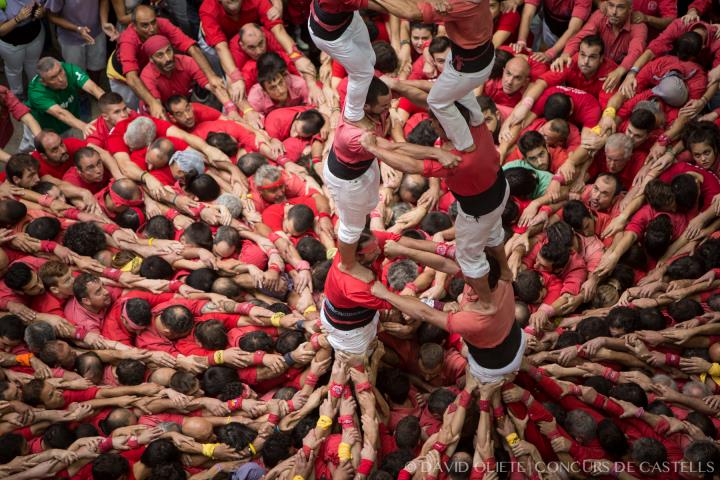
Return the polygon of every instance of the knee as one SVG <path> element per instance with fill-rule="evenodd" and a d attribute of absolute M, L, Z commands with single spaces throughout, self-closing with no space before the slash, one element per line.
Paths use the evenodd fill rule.
<path fill-rule="evenodd" d="M 338 228 L 338 239 L 342 242 L 347 244 L 351 244 L 355 243 L 359 240 L 361 235 L 364 228 L 364 225 L 359 226 L 357 225 L 348 224 L 340 220 Z"/>

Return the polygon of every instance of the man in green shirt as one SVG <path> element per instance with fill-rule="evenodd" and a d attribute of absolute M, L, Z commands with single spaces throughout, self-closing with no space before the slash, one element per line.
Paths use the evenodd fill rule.
<path fill-rule="evenodd" d="M 28 90 L 28 99 L 27 104 L 42 128 L 54 131 L 61 135 L 66 134 L 72 127 L 80 130 L 85 138 L 94 132 L 94 127 L 78 118 L 79 112 L 79 98 L 82 90 L 97 98 L 106 93 L 89 78 L 86 72 L 74 65 L 62 62 L 50 57 L 44 57 L 39 60 L 37 66 L 37 75 L 31 80 Z"/>
<path fill-rule="evenodd" d="M 502 166 L 503 170 L 516 167 L 526 168 L 534 172 L 538 181 L 531 199 L 536 199 L 544 195 L 554 175 L 548 171 L 550 163 L 550 155 L 544 138 L 538 131 L 528 131 L 518 140 L 518 148 L 523 158 L 519 160 L 512 161 Z"/>

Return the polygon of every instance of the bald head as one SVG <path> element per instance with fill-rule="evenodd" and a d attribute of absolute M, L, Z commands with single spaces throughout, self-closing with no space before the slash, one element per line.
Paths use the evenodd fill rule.
<path fill-rule="evenodd" d="M 210 422 L 200 417 L 186 417 L 182 425 L 182 433 L 193 438 L 202 443 L 208 442 L 212 439 L 213 433 L 213 428 Z"/>
<path fill-rule="evenodd" d="M 256 60 L 267 51 L 267 47 L 265 35 L 259 27 L 259 26 L 253 23 L 248 23 L 241 28 L 239 33 L 240 45 L 241 49 L 250 57 L 254 60 Z"/>
<path fill-rule="evenodd" d="M 116 193 L 121 197 L 126 200 L 136 200 L 140 198 L 141 192 L 139 188 L 135 182 L 127 178 L 123 178 L 116 181 L 111 188 Z"/>
<path fill-rule="evenodd" d="M 530 77 L 530 68 L 529 64 L 524 58 L 518 57 L 514 57 L 507 62 L 503 71 L 502 84 L 503 92 L 508 95 L 512 95 L 526 88 Z"/>

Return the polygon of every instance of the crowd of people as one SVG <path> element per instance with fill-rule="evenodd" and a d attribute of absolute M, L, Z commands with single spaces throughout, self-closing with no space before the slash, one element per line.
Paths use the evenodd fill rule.
<path fill-rule="evenodd" d="M 720 479 L 720 23 L 720 3 L 708 0 L 331 0 L 0 0 L 0 50 L 7 86 L 0 85 L 0 404 L 0 479 L 58 478 L 109 480 L 552 479 L 705 480 Z"/>

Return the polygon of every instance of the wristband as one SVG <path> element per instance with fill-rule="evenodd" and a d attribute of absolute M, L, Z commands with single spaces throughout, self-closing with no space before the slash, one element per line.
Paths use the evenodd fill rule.
<path fill-rule="evenodd" d="M 307 315 L 311 313 L 317 313 L 317 307 L 314 305 L 309 305 L 303 312 L 303 316 Z"/>
<path fill-rule="evenodd" d="M 155 239 L 154 237 L 151 237 L 147 239 L 148 241 L 148 246 L 152 246 L 152 242 L 153 243 Z"/>
<path fill-rule="evenodd" d="M 713 377 L 717 377 L 720 376 L 720 364 L 716 363 L 713 363 L 711 367 L 709 369 L 707 373 Z"/>
<path fill-rule="evenodd" d="M 135 447 L 136 449 L 139 445 L 139 443 L 136 436 L 130 436 L 127 442 L 127 445 L 134 449 Z"/>
<path fill-rule="evenodd" d="M 271 325 L 275 327 L 280 328 L 281 326 L 281 320 L 286 315 L 282 312 L 275 312 L 270 318 Z"/>
<path fill-rule="evenodd" d="M 31 359 L 34 355 L 31 353 L 27 353 L 23 354 L 20 354 L 15 356 L 15 360 L 18 364 L 26 367 L 30 367 L 31 365 L 30 361 Z"/>
<path fill-rule="evenodd" d="M 113 268 L 105 268 L 103 271 L 102 275 L 105 277 L 115 281 L 119 281 L 121 276 L 123 272 L 120 270 Z"/>
<path fill-rule="evenodd" d="M 332 424 L 333 422 L 331 418 L 327 416 L 323 415 L 319 417 L 316 425 L 323 430 L 328 430 Z"/>
<path fill-rule="evenodd" d="M 165 213 L 164 217 L 171 221 L 175 219 L 180 213 L 177 210 L 173 209 L 168 209 Z"/>
<path fill-rule="evenodd" d="M 397 478 L 399 479 L 397 480 L 411 480 L 412 476 L 412 474 L 405 469 L 403 468 L 399 473 Z"/>
<path fill-rule="evenodd" d="M 636 411 L 634 416 L 637 418 L 642 418 L 643 414 L 644 416 L 645 411 L 643 407 L 639 407 Z"/>
<path fill-rule="evenodd" d="M 215 351 L 213 356 L 215 364 L 218 365 L 222 365 L 224 362 L 224 351 L 222 350 L 218 350 L 216 351 Z"/>
<path fill-rule="evenodd" d="M 444 257 L 446 255 L 448 248 L 448 244 L 444 242 L 443 242 L 436 244 L 435 252 L 436 254 Z"/>
<path fill-rule="evenodd" d="M 295 475 L 292 480 L 306 480 L 300 475 Z"/>
<path fill-rule="evenodd" d="M 437 451 L 440 453 L 444 453 L 449 445 L 446 444 L 438 441 L 434 443 L 432 449 Z"/>
<path fill-rule="evenodd" d="M 670 142 L 670 141 L 669 137 L 665 134 L 663 133 L 658 137 L 657 142 L 662 146 L 667 146 Z"/>
<path fill-rule="evenodd" d="M 74 338 L 77 340 L 83 340 L 84 338 L 87 334 L 87 330 L 85 327 L 81 327 L 77 326 L 76 328 L 75 326 L 75 333 Z"/>
<path fill-rule="evenodd" d="M 111 235 L 115 232 L 120 229 L 120 227 L 114 224 L 103 224 L 102 229 L 105 233 Z"/>
<path fill-rule="evenodd" d="M 329 392 L 331 397 L 336 398 L 341 398 L 344 388 L 344 386 L 340 384 L 333 382 L 332 382 L 329 387 Z"/>
<path fill-rule="evenodd" d="M 221 444 L 218 443 L 209 443 L 205 444 L 202 444 L 202 455 L 211 459 L 213 459 L 213 456 L 215 448 L 219 445 Z"/>
<path fill-rule="evenodd" d="M 62 215 L 66 218 L 68 219 L 77 220 L 81 212 L 76 208 L 72 208 L 65 210 Z"/>
<path fill-rule="evenodd" d="M 526 405 L 528 405 L 531 396 L 529 391 L 528 390 L 524 390 L 524 391 L 521 398 L 521 402 Z"/>
<path fill-rule="evenodd" d="M 551 60 L 554 60 L 557 54 L 556 55 L 556 51 L 551 48 L 544 52 L 547 57 Z"/>
<path fill-rule="evenodd" d="M 538 308 L 538 311 L 540 311 L 551 317 L 555 315 L 555 309 L 550 305 L 542 303 Z"/>
<path fill-rule="evenodd" d="M 279 265 L 275 264 L 269 264 L 268 268 L 270 269 L 268 270 L 273 270 L 279 273 L 281 272 L 281 269 Z"/>
<path fill-rule="evenodd" d="M 243 109 L 243 116 L 244 116 L 249 112 L 253 111 L 255 110 L 251 107 L 250 107 Z"/>
<path fill-rule="evenodd" d="M 327 212 L 319 212 L 317 216 L 317 218 L 321 219 L 324 218 L 331 218 L 330 214 Z"/>
<path fill-rule="evenodd" d="M 197 207 L 187 209 L 193 216 L 194 217 L 200 217 L 202 211 L 206 208 L 206 204 L 202 204 Z"/>
<path fill-rule="evenodd" d="M 253 357 L 253 363 L 256 367 L 263 364 L 263 359 L 266 354 L 266 352 L 261 350 L 258 350 L 254 352 Z"/>
<path fill-rule="evenodd" d="M 413 282 L 410 282 L 406 284 L 405 287 L 415 293 L 417 293 L 418 289 L 417 285 Z"/>
<path fill-rule="evenodd" d="M 604 371 L 603 372 L 603 377 L 609 380 L 614 383 L 618 381 L 620 374 L 616 371 L 609 367 L 606 367 Z"/>
<path fill-rule="evenodd" d="M 272 424 L 273 425 L 278 425 L 280 419 L 279 415 L 271 413 L 268 416 L 268 423 Z"/>
<path fill-rule="evenodd" d="M 314 156 L 311 158 L 312 164 L 322 163 L 322 158 L 319 156 Z"/>
<path fill-rule="evenodd" d="M 111 437 L 106 437 L 100 444 L 99 446 L 100 452 L 105 453 L 112 449 L 113 444 L 112 446 L 113 438 Z"/>
<path fill-rule="evenodd" d="M 501 404 L 493 409 L 493 415 L 496 419 L 505 416 L 506 413 L 504 408 Z"/>
<path fill-rule="evenodd" d="M 544 206 L 540 207 L 539 212 L 543 212 L 548 213 L 548 215 L 552 214 L 553 212 L 552 208 L 551 207 L 547 205 L 542 205 Z"/>
<path fill-rule="evenodd" d="M 294 403 L 292 399 L 288 400 L 286 402 L 288 406 L 288 410 L 290 413 L 295 411 L 296 409 Z"/>
<path fill-rule="evenodd" d="M 276 163 L 282 167 L 283 167 L 287 164 L 290 163 L 290 159 L 284 154 L 280 154 L 276 159 Z"/>
<path fill-rule="evenodd" d="M 372 385 L 368 382 L 365 382 L 361 383 L 355 384 L 355 389 L 357 393 L 363 393 L 361 392 L 372 390 Z"/>
<path fill-rule="evenodd" d="M 582 394 L 582 388 L 579 386 L 581 385 L 573 384 L 572 384 L 570 388 L 570 393 L 574 395 L 575 396 L 581 396 Z"/>
<path fill-rule="evenodd" d="M 227 406 L 230 411 L 234 411 L 239 410 L 242 408 L 243 401 L 243 397 L 238 397 L 234 399 L 232 399 L 227 401 Z"/>
<path fill-rule="evenodd" d="M 310 265 L 308 261 L 304 260 L 300 261 L 298 264 L 294 266 L 295 270 L 300 271 L 310 270 Z"/>
<path fill-rule="evenodd" d="M 608 398 L 603 395 L 599 394 L 597 394 L 593 401 L 593 406 L 600 409 L 604 409 L 606 404 L 607 399 Z"/>
<path fill-rule="evenodd" d="M 343 415 L 338 417 L 338 422 L 342 427 L 343 429 L 350 428 L 354 427 L 354 420 L 352 415 Z"/>
<path fill-rule="evenodd" d="M 56 242 L 48 240 L 42 240 L 40 243 L 40 248 L 42 252 L 51 253 L 54 251 L 55 247 L 59 246 Z"/>
<path fill-rule="evenodd" d="M 471 394 L 466 390 L 464 390 L 460 392 L 458 399 L 458 406 L 467 409 L 470 404 L 471 400 Z"/>
<path fill-rule="evenodd" d="M 243 302 L 237 304 L 234 309 L 234 312 L 239 314 L 242 315 L 250 315 L 251 310 L 256 306 L 249 302 Z"/>
<path fill-rule="evenodd" d="M 563 175 L 559 174 L 556 174 L 552 176 L 552 180 L 557 181 L 560 185 L 564 185 L 565 181 L 565 179 Z"/>
<path fill-rule="evenodd" d="M 357 470 L 357 472 L 361 474 L 362 475 L 369 476 L 374 466 L 374 461 L 368 459 L 362 458 L 361 459 L 361 460 Z"/>
<path fill-rule="evenodd" d="M 270 232 L 272 233 L 268 234 L 268 238 L 271 242 L 275 243 L 278 240 L 282 238 L 280 235 L 275 232 Z"/>
<path fill-rule="evenodd" d="M 632 66 L 629 70 L 629 72 L 631 72 L 635 74 L 636 76 L 639 72 L 640 70 L 641 69 L 635 66 Z"/>
<path fill-rule="evenodd" d="M 315 351 L 321 350 L 321 346 L 319 340 L 320 335 L 323 335 L 320 333 L 315 333 L 311 335 L 310 340 L 311 345 Z"/>
<path fill-rule="evenodd" d="M 54 198 L 47 194 L 45 194 L 39 197 L 38 203 L 42 206 L 46 207 L 50 207 L 50 206 L 54 200 Z"/>
<path fill-rule="evenodd" d="M 373 210 L 369 215 L 371 219 L 374 218 L 380 218 L 382 217 L 381 213 L 376 210 Z"/>
<path fill-rule="evenodd" d="M 315 375 L 311 373 L 307 375 L 305 379 L 304 384 L 310 386 L 314 388 L 317 384 L 319 380 L 319 378 Z"/>
<path fill-rule="evenodd" d="M 676 354 L 670 353 L 666 353 L 665 356 L 665 364 L 669 366 L 678 367 L 680 364 L 680 356 Z"/>
<path fill-rule="evenodd" d="M 520 103 L 530 109 L 532 108 L 535 102 L 535 100 L 531 97 L 527 97 L 527 96 L 523 98 Z"/>
<path fill-rule="evenodd" d="M 284 353 L 283 358 L 288 367 L 290 367 L 294 366 L 296 362 L 292 357 L 291 352 L 289 352 L 285 354 Z"/>
<path fill-rule="evenodd" d="M 251 452 L 253 456 L 253 457 L 257 455 L 257 452 L 255 447 L 253 443 L 251 441 L 248 445 L 248 448 Z"/>
<path fill-rule="evenodd" d="M 616 117 L 616 109 L 612 107 L 608 107 L 603 111 L 602 115 L 610 118 L 613 119 Z"/>
<path fill-rule="evenodd" d="M 513 432 L 505 437 L 506 440 L 508 444 L 512 447 L 519 443 L 520 441 L 519 437 L 518 437 L 517 433 Z"/>
<path fill-rule="evenodd" d="M 141 175 L 139 180 L 140 182 L 140 183 L 144 184 L 144 180 L 143 180 L 145 175 L 150 174 L 146 171 L 144 171 Z"/>
<path fill-rule="evenodd" d="M 352 458 L 351 449 L 350 445 L 344 442 L 341 442 L 338 447 L 338 456 L 341 462 L 344 461 L 353 459 Z"/>
<path fill-rule="evenodd" d="M 295 47 L 291 53 L 290 52 L 289 58 L 294 61 L 299 58 L 301 58 L 303 57 L 302 53 L 298 51 L 296 47 Z"/>
<path fill-rule="evenodd" d="M 241 71 L 238 68 L 231 73 L 230 72 L 229 77 L 232 83 L 234 83 L 240 80 L 243 80 L 243 76 Z"/>
<path fill-rule="evenodd" d="M 477 402 L 479 410 L 482 412 L 490 412 L 490 402 L 487 400 L 482 399 Z"/>
<path fill-rule="evenodd" d="M 237 106 L 231 101 L 227 101 L 223 106 L 223 107 L 226 112 L 237 111 Z"/>

